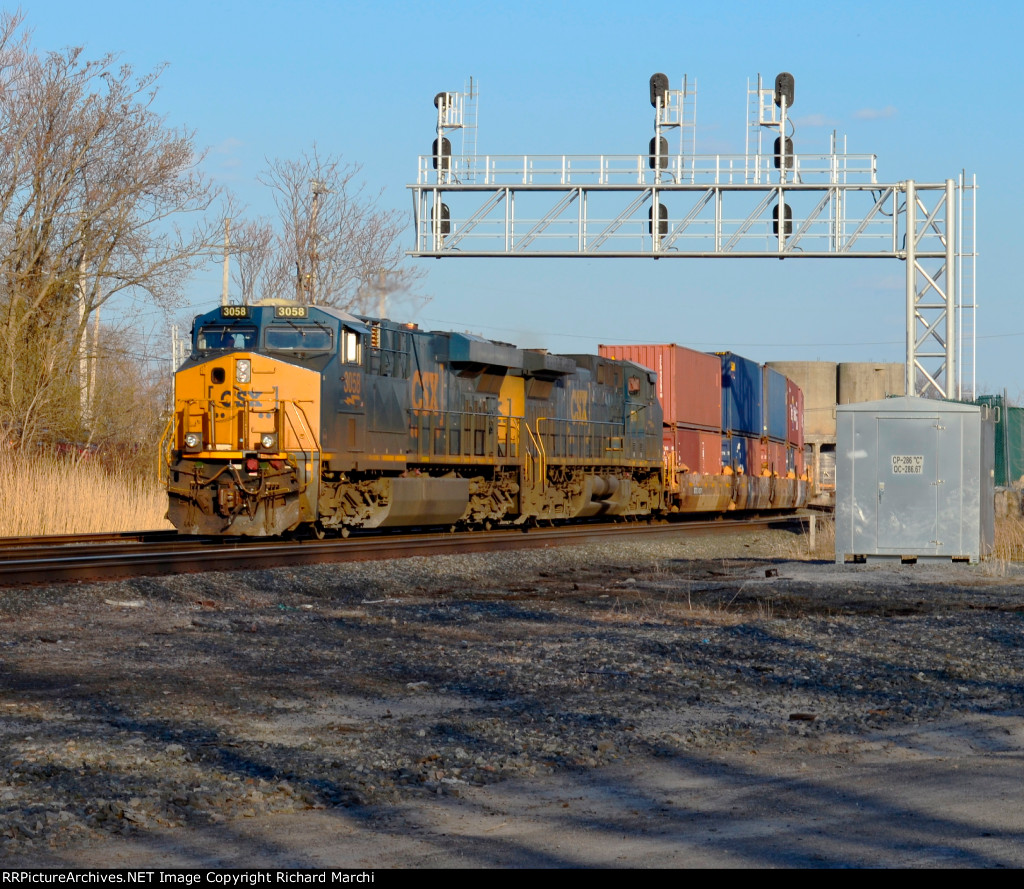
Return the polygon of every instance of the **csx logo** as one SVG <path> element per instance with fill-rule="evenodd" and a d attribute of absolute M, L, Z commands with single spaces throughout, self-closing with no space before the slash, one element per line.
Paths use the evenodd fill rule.
<path fill-rule="evenodd" d="M 585 390 L 576 390 L 571 393 L 570 408 L 570 419 L 577 421 L 587 421 L 588 417 L 589 393 Z"/>
<path fill-rule="evenodd" d="M 415 371 L 411 381 L 411 400 L 413 409 L 431 411 L 438 411 L 439 385 L 439 375 L 435 372 L 427 372 Z"/>
<path fill-rule="evenodd" d="M 249 391 L 237 389 L 232 389 L 222 391 L 219 401 L 220 405 L 226 408 L 246 409 L 250 411 L 259 410 L 263 407 L 261 400 L 263 392 Z"/>

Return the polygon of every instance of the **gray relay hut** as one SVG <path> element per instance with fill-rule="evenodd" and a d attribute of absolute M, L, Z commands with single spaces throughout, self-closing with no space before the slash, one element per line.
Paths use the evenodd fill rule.
<path fill-rule="evenodd" d="M 988 407 L 911 397 L 901 397 L 839 406 L 837 412 L 836 479 L 836 561 L 895 558 L 907 561 L 930 558 L 977 561 L 992 552 L 994 544 L 994 422 Z"/>

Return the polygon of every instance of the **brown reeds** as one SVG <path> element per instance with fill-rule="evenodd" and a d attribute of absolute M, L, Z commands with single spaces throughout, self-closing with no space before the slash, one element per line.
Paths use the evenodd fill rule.
<path fill-rule="evenodd" d="M 997 515 L 995 523 L 995 557 L 1007 561 L 1024 561 L 1024 518 L 1020 515 L 1010 514 L 1006 515 Z"/>
<path fill-rule="evenodd" d="M 103 465 L 99 460 L 42 453 L 29 455 L 9 452 L 0 455 L 0 537 L 151 530 L 171 527 L 166 520 L 166 493 L 155 478 L 144 478 L 124 470 Z"/>

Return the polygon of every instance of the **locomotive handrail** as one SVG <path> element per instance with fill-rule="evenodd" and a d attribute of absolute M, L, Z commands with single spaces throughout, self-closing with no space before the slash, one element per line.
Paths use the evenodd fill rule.
<path fill-rule="evenodd" d="M 538 417 L 536 421 L 537 430 L 535 436 L 528 423 L 526 423 L 527 429 L 535 443 L 538 450 L 539 466 L 539 477 L 541 484 L 541 492 L 543 493 L 546 487 L 546 479 L 547 457 L 540 428 L 540 423 L 549 419 L 544 417 Z"/>
<path fill-rule="evenodd" d="M 524 418 L 519 416 L 515 416 L 511 414 L 503 418 L 506 420 L 504 441 L 506 452 L 505 456 L 509 458 L 519 459 L 519 444 L 521 437 L 521 428 Z M 500 430 L 501 424 L 501 419 L 500 415 L 498 425 Z"/>
<path fill-rule="evenodd" d="M 508 453 L 501 455 L 497 453 L 497 445 L 503 440 L 507 451 L 512 439 L 512 429 L 525 421 L 525 417 L 517 415 L 496 415 L 483 411 L 473 411 L 416 407 L 410 407 L 405 410 L 410 417 L 410 429 L 422 429 L 421 418 L 429 418 L 426 427 L 427 436 L 418 435 L 420 449 L 429 446 L 430 433 L 439 428 L 450 431 L 454 428 L 447 421 L 449 417 L 481 419 L 485 421 L 484 431 L 495 440 L 494 456 L 514 457 Z M 503 439 L 496 432 L 502 420 L 508 422 Z M 439 425 L 432 424 L 429 420 L 435 418 L 443 418 Z M 471 428 L 475 431 L 477 427 L 475 421 Z M 495 425 L 491 426 L 491 421 L 495 421 Z M 421 451 L 420 456 L 424 455 Z"/>
<path fill-rule="evenodd" d="M 319 442 L 310 422 L 305 412 L 301 406 L 302 403 L 315 404 L 313 400 L 294 401 L 283 401 L 279 403 L 284 407 L 283 415 L 286 419 L 290 418 L 286 407 L 289 405 L 293 406 L 300 416 L 310 439 L 311 440 L 318 455 L 322 453 Z M 296 431 L 297 436 L 301 434 L 297 426 L 293 424 L 292 428 Z"/>
<path fill-rule="evenodd" d="M 292 422 L 292 427 L 296 434 L 296 438 L 298 442 L 302 441 L 299 430 L 290 419 L 287 408 L 290 403 L 301 417 L 306 426 L 310 438 L 315 447 L 317 458 L 317 474 L 322 470 L 322 450 L 303 409 L 297 401 L 279 401 L 279 405 L 282 409 L 280 414 L 286 422 Z M 296 472 L 296 477 L 300 483 L 299 494 L 305 494 L 313 481 L 304 473 Z M 284 443 L 280 439 L 279 445 Z"/>
<path fill-rule="evenodd" d="M 157 460 L 158 482 L 162 485 L 169 478 L 172 448 L 170 442 L 172 430 L 176 441 L 177 423 L 177 412 L 173 411 L 169 418 L 160 437 L 158 445 Z"/>
<path fill-rule="evenodd" d="M 207 411 L 209 418 L 209 434 L 210 438 L 209 443 L 212 450 L 217 446 L 217 437 L 216 428 L 217 424 L 216 403 L 212 398 L 207 401 Z"/>
<path fill-rule="evenodd" d="M 627 423 L 623 420 L 602 420 L 562 417 L 543 417 L 537 419 L 537 434 L 542 441 L 545 435 L 550 436 L 557 456 L 557 440 L 569 440 L 572 436 L 572 428 L 581 429 L 588 432 L 596 427 L 610 427 L 591 434 L 577 434 L 577 438 L 587 440 L 595 457 L 599 453 L 607 455 L 611 451 L 625 452 L 625 440 L 630 437 L 627 433 Z M 557 424 L 556 429 L 549 431 L 541 431 L 540 421 Z M 612 434 L 619 430 L 619 435 Z M 545 451 L 545 467 L 547 458 Z"/>

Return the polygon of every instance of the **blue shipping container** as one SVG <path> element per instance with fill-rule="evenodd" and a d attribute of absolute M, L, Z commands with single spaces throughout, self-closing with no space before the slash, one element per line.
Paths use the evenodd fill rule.
<path fill-rule="evenodd" d="M 765 367 L 763 371 L 763 421 L 762 434 L 775 441 L 785 442 L 787 438 L 788 425 L 787 394 L 786 377 L 781 373 L 771 368 Z"/>
<path fill-rule="evenodd" d="M 732 467 L 733 472 L 737 474 L 746 472 L 748 451 L 753 449 L 748 447 L 748 439 L 741 436 L 722 436 L 722 467 Z"/>
<path fill-rule="evenodd" d="M 763 416 L 762 412 L 763 392 L 762 367 L 755 362 L 729 352 L 718 353 L 722 363 L 722 423 L 724 432 L 740 433 L 760 437 L 763 429 Z M 783 406 L 785 409 L 785 392 L 783 388 Z M 783 439 L 786 432 L 783 427 Z"/>

